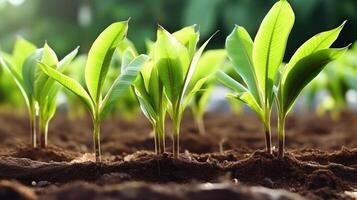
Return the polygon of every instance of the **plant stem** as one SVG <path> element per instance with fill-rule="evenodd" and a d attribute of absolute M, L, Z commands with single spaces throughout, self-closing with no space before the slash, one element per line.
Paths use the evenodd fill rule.
<path fill-rule="evenodd" d="M 42 148 L 47 148 L 48 134 L 48 123 L 49 125 L 48 121 L 46 121 L 43 123 L 41 123 L 43 121 L 40 121 L 40 146 Z"/>
<path fill-rule="evenodd" d="M 155 149 L 155 154 L 158 155 L 159 155 L 159 145 L 158 138 L 158 134 L 154 125 L 154 132 L 155 136 L 154 134 Z"/>
<path fill-rule="evenodd" d="M 31 144 L 33 148 L 36 148 L 37 147 L 36 138 L 36 117 L 31 111 L 29 119 L 30 123 L 31 139 Z"/>
<path fill-rule="evenodd" d="M 270 154 L 272 154 L 271 141 L 271 131 L 270 118 L 270 114 L 269 110 L 271 110 L 267 108 L 265 112 L 265 120 L 264 124 L 265 134 L 266 147 L 266 151 Z"/>
<path fill-rule="evenodd" d="M 164 126 L 164 122 L 162 118 L 160 117 L 157 121 L 157 122 L 154 127 L 155 135 L 155 151 L 157 155 L 163 154 L 165 151 L 165 141 Z"/>
<path fill-rule="evenodd" d="M 181 118 L 179 117 L 179 113 L 177 113 L 176 116 L 173 121 L 173 152 L 174 158 L 178 158 L 179 152 L 179 140 L 180 124 Z"/>
<path fill-rule="evenodd" d="M 196 125 L 198 129 L 200 135 L 206 135 L 206 131 L 204 122 L 203 117 L 204 116 L 197 116 L 196 118 L 195 116 Z"/>
<path fill-rule="evenodd" d="M 94 119 L 94 123 L 93 124 L 94 128 L 93 139 L 95 155 L 96 162 L 101 162 L 101 155 L 100 138 L 100 123 L 98 119 Z"/>
<path fill-rule="evenodd" d="M 278 120 L 278 134 L 279 148 L 279 152 L 278 156 L 279 158 L 283 158 L 284 156 L 285 140 L 285 117 L 279 117 Z"/>
<path fill-rule="evenodd" d="M 266 147 L 266 151 L 271 154 L 272 154 L 271 141 L 271 129 L 270 127 L 266 127 L 265 129 L 265 133 Z"/>

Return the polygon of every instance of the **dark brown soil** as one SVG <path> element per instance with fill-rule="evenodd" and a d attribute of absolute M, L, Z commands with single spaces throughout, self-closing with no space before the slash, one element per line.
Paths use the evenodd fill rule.
<path fill-rule="evenodd" d="M 0 199 L 175 199 L 354 199 L 353 195 L 357 195 L 357 115 L 345 113 L 339 121 L 307 115 L 303 117 L 289 117 L 287 124 L 287 156 L 282 160 L 263 151 L 265 143 L 261 125 L 254 115 L 248 114 L 242 116 L 214 113 L 206 117 L 207 136 L 199 135 L 189 115 L 182 121 L 181 152 L 180 159 L 173 159 L 171 152 L 171 138 L 167 136 L 167 153 L 158 157 L 153 152 L 154 146 L 150 125 L 142 116 L 133 122 L 128 122 L 118 119 L 109 119 L 102 125 L 102 150 L 104 162 L 98 164 L 93 162 L 92 148 L 91 133 L 91 123 L 89 119 L 68 120 L 65 116 L 58 115 L 50 125 L 49 149 L 34 149 L 28 146 L 29 134 L 26 117 L 2 113 L 0 117 L 0 176 L 0 187 Z M 224 151 L 219 153 L 221 144 Z"/>

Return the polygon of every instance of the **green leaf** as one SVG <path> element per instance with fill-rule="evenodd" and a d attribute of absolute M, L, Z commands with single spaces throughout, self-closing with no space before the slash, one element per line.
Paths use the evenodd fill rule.
<path fill-rule="evenodd" d="M 299 60 L 307 56 L 320 50 L 326 49 L 330 47 L 338 37 L 346 22 L 345 20 L 340 26 L 336 28 L 329 31 L 323 32 L 316 35 L 307 41 L 300 47 L 299 48 L 292 57 L 287 66 L 286 70 L 290 70 Z"/>
<path fill-rule="evenodd" d="M 276 3 L 265 17 L 259 29 L 254 41 L 253 50 L 253 63 L 254 65 L 260 92 L 263 99 L 265 105 L 270 106 L 272 98 L 272 90 L 275 79 L 278 69 L 281 64 L 283 59 L 288 38 L 291 30 L 294 23 L 295 18 L 294 13 L 287 0 L 281 0 Z"/>
<path fill-rule="evenodd" d="M 222 71 L 218 71 L 216 74 L 216 76 L 219 82 L 220 82 L 227 87 L 238 93 L 247 92 L 248 90 L 242 85 L 238 82 Z"/>
<path fill-rule="evenodd" d="M 281 92 L 279 95 L 281 99 L 280 101 L 281 107 L 281 112 L 286 115 L 291 108 L 297 97 L 305 86 L 313 80 L 321 71 L 328 63 L 344 54 L 347 48 L 343 48 L 341 49 L 324 49 L 303 58 L 299 61 L 292 67 L 290 71 L 284 72 L 281 83 L 281 87 L 279 91 Z"/>
<path fill-rule="evenodd" d="M 113 83 L 101 104 L 100 109 L 102 118 L 106 115 L 115 102 L 125 94 L 133 83 L 139 73 L 142 66 L 149 58 L 148 56 L 144 55 L 140 55 L 126 65 L 124 70 Z"/>
<path fill-rule="evenodd" d="M 14 70 L 19 74 L 23 73 L 22 72 L 22 67 L 24 62 L 27 58 L 29 56 L 36 51 L 36 46 L 23 38 L 19 37 L 16 41 L 15 44 L 14 49 L 12 53 L 12 59 L 14 63 Z"/>
<path fill-rule="evenodd" d="M 39 49 L 32 54 L 24 61 L 22 70 L 23 83 L 24 83 L 23 87 L 24 87 L 27 93 L 29 98 L 30 98 L 34 97 L 35 93 L 36 75 L 36 73 L 38 62 L 43 56 L 44 51 L 42 50 L 44 49 Z"/>
<path fill-rule="evenodd" d="M 142 95 L 144 93 L 139 92 L 138 90 L 134 89 L 135 91 L 136 96 L 139 102 L 141 109 L 143 113 L 149 120 L 152 124 L 155 124 L 157 119 L 157 115 L 156 112 L 147 98 Z"/>
<path fill-rule="evenodd" d="M 227 37 L 226 42 L 226 47 L 229 58 L 233 62 L 233 66 L 237 73 L 241 76 L 249 90 L 253 95 L 258 103 L 260 100 L 259 95 L 257 87 L 257 81 L 254 69 L 253 61 L 252 60 L 253 42 L 248 32 L 242 27 L 236 26 L 232 33 Z"/>
<path fill-rule="evenodd" d="M 154 65 L 156 66 L 159 72 L 159 76 L 164 86 L 166 95 L 172 104 L 178 101 L 180 94 L 184 78 L 184 73 L 185 75 L 189 65 L 189 54 L 186 48 L 174 37 L 162 27 L 159 27 L 157 34 L 157 41 L 155 47 Z"/>
<path fill-rule="evenodd" d="M 101 90 L 111 62 L 113 54 L 120 41 L 122 41 L 125 36 L 127 32 L 128 26 L 128 21 L 113 23 L 102 32 L 95 41 L 92 46 L 88 54 L 88 57 L 85 69 L 85 79 L 87 87 L 92 98 L 94 102 L 98 103 L 101 96 Z"/>
<path fill-rule="evenodd" d="M 157 68 L 153 68 L 155 69 L 152 69 L 148 85 L 148 101 L 150 101 L 152 105 L 152 106 L 156 112 L 159 112 L 161 105 L 162 107 L 163 91 L 163 85 L 159 77 L 159 73 L 157 70 Z"/>
<path fill-rule="evenodd" d="M 189 53 L 190 57 L 194 57 L 193 56 L 196 51 L 196 46 L 198 42 L 199 38 L 199 34 L 196 30 L 197 25 L 193 25 L 191 26 L 185 27 L 180 30 L 173 33 L 173 36 L 182 44 L 187 48 Z"/>
<path fill-rule="evenodd" d="M 41 93 L 40 96 L 38 100 L 40 105 L 42 104 L 46 104 L 43 102 L 49 102 L 49 101 L 45 99 L 51 99 L 51 102 L 53 102 L 52 99 L 56 99 L 58 93 L 61 87 L 60 88 L 60 84 L 56 83 L 54 79 L 50 78 L 49 77 L 41 89 Z M 73 60 L 77 54 L 78 52 L 78 47 L 70 53 L 61 60 L 57 65 L 57 71 L 63 73 Z"/>
<path fill-rule="evenodd" d="M 33 94 L 38 101 L 41 97 L 42 90 L 44 89 L 44 85 L 45 85 L 49 78 L 36 64 L 35 67 L 35 75 L 34 90 L 34 94 Z M 55 68 L 57 67 L 58 59 L 56 54 L 52 48 L 46 43 L 44 44 L 42 57 L 43 58 L 39 59 L 43 63 L 50 67 Z"/>
<path fill-rule="evenodd" d="M 121 73 L 125 70 L 126 66 L 128 66 L 131 61 L 132 63 L 133 58 L 134 60 L 136 56 L 134 51 L 130 48 L 127 48 L 123 53 L 121 63 Z"/>
<path fill-rule="evenodd" d="M 182 102 L 180 111 L 183 112 L 184 112 L 184 110 L 190 102 L 191 100 L 197 92 L 199 92 L 201 88 L 204 84 L 210 77 L 204 77 L 197 81 L 193 88 L 189 91 L 187 92 L 186 96 L 183 100 L 183 102 Z"/>
<path fill-rule="evenodd" d="M 86 104 L 91 112 L 94 113 L 94 105 L 91 99 L 91 98 L 84 88 L 76 81 L 69 77 L 46 65 L 46 64 L 40 62 L 39 65 L 44 72 L 45 73 L 49 76 L 54 79 L 62 85 L 71 91 L 75 94 L 79 96 Z"/>
<path fill-rule="evenodd" d="M 11 76 L 20 90 L 25 100 L 25 102 L 28 108 L 30 108 L 31 103 L 31 99 L 24 86 L 23 80 L 21 76 L 17 72 L 17 71 L 12 68 L 4 59 L 0 57 L 0 66 L 4 68 Z"/>
<path fill-rule="evenodd" d="M 187 72 L 186 73 L 183 84 L 183 88 L 181 90 L 180 99 L 183 100 L 186 93 L 187 92 L 192 93 L 191 91 L 187 91 L 189 84 L 193 82 L 191 82 L 192 78 L 196 72 L 197 67 L 202 54 L 207 45 L 212 38 L 215 34 L 214 34 L 202 45 L 194 55 L 193 57 L 190 65 Z M 205 72 L 204 76 L 201 76 L 201 80 L 202 78 L 206 78 L 210 75 L 216 72 L 217 69 L 218 71 L 218 68 L 205 68 Z M 193 81 L 197 81 L 199 80 L 195 80 Z"/>
<path fill-rule="evenodd" d="M 249 106 L 258 116 L 263 122 L 264 120 L 264 113 L 262 109 L 258 103 L 255 99 L 250 92 L 243 92 L 236 95 L 229 95 L 226 97 L 231 98 L 235 98 L 241 101 Z"/>

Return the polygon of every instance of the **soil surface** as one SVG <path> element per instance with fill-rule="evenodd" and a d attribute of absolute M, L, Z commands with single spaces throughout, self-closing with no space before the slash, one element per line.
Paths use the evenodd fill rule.
<path fill-rule="evenodd" d="M 92 128 L 90 119 L 69 119 L 64 115 L 57 115 L 50 125 L 49 134 L 49 145 L 48 149 L 32 148 L 28 145 L 30 137 L 26 116 L 2 113 L 0 119 L 0 199 L 207 199 L 357 199 L 357 114 L 344 113 L 339 120 L 335 121 L 327 117 L 319 118 L 311 114 L 302 114 L 289 117 L 286 124 L 287 144 L 287 152 L 284 159 L 278 159 L 274 150 L 274 155 L 267 154 L 264 150 L 265 144 L 263 132 L 260 121 L 252 114 L 235 115 L 231 114 L 209 113 L 205 118 L 207 133 L 203 136 L 198 134 L 191 116 L 187 114 L 182 123 L 181 142 L 181 153 L 179 159 L 174 159 L 171 153 L 170 123 L 167 125 L 168 135 L 166 139 L 167 153 L 159 156 L 154 153 L 154 140 L 151 132 L 152 128 L 145 118 L 139 117 L 133 122 L 124 121 L 117 117 L 106 120 L 102 126 L 102 143 L 103 163 L 93 163 L 92 144 Z M 273 144 L 276 144 L 276 135 L 273 134 Z"/>

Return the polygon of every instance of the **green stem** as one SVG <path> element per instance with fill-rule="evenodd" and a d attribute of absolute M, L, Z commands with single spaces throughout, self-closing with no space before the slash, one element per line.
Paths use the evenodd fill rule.
<path fill-rule="evenodd" d="M 158 138 L 158 134 L 156 130 L 156 128 L 154 125 L 154 132 L 155 136 L 154 134 L 155 149 L 155 154 L 157 155 L 161 154 L 159 152 L 159 145 Z"/>
<path fill-rule="evenodd" d="M 30 117 L 29 118 L 30 123 L 31 139 L 31 144 L 33 148 L 36 148 L 37 147 L 36 138 L 36 116 L 32 113 L 30 113 Z"/>
<path fill-rule="evenodd" d="M 271 110 L 267 108 L 265 112 L 265 119 L 264 126 L 266 146 L 266 151 L 270 154 L 272 154 L 271 141 L 271 131 L 270 118 L 270 114 L 269 110 Z"/>
<path fill-rule="evenodd" d="M 156 149 L 156 153 L 159 155 L 164 153 L 165 151 L 165 138 L 163 132 L 162 126 L 161 125 L 157 125 L 159 126 L 155 127 L 155 136 L 157 148 Z"/>
<path fill-rule="evenodd" d="M 180 119 L 178 114 L 177 114 L 173 121 L 173 152 L 174 158 L 178 158 L 179 152 L 179 141 L 180 127 L 180 123 L 181 119 Z"/>
<path fill-rule="evenodd" d="M 203 118 L 204 117 L 200 115 L 200 116 L 195 117 L 196 125 L 198 129 L 200 135 L 206 135 L 206 131 L 204 122 Z"/>
<path fill-rule="evenodd" d="M 265 132 L 266 148 L 266 152 L 270 153 L 271 154 L 272 154 L 271 141 L 271 133 L 270 126 L 269 128 L 265 128 Z"/>
<path fill-rule="evenodd" d="M 279 115 L 278 122 L 278 134 L 279 148 L 279 152 L 278 156 L 279 158 L 283 158 L 284 157 L 285 141 L 285 117 L 280 117 Z"/>
<path fill-rule="evenodd" d="M 40 147 L 43 148 L 47 148 L 48 134 L 48 126 L 49 122 L 47 121 L 46 120 L 43 124 L 41 119 L 40 124 Z"/>
<path fill-rule="evenodd" d="M 101 162 L 101 155 L 100 138 L 100 121 L 96 118 L 93 123 L 94 128 L 93 137 L 94 149 L 96 162 Z"/>

